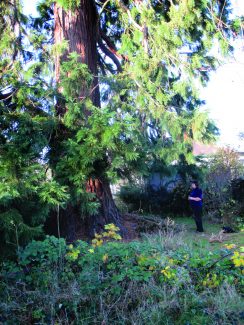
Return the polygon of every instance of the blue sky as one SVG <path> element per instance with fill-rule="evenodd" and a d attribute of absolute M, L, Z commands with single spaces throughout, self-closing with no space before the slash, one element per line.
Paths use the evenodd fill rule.
<path fill-rule="evenodd" d="M 244 152 L 244 140 L 240 139 L 239 134 L 244 131 L 244 38 L 237 40 L 233 44 L 235 48 L 234 56 L 224 60 L 224 64 L 215 71 L 211 73 L 211 77 L 207 87 L 201 90 L 202 97 L 206 102 L 204 109 L 208 110 L 210 116 L 215 122 L 219 128 L 221 134 L 218 142 L 220 146 L 228 145 Z M 35 10 L 38 0 L 23 0 L 25 13 L 35 15 L 37 10 Z M 244 0 L 232 0 L 233 8 L 233 15 L 244 15 Z"/>

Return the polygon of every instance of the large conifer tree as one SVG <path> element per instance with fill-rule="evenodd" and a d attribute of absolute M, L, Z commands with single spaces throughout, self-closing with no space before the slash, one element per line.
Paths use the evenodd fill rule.
<path fill-rule="evenodd" d="M 61 233 L 71 240 L 77 236 L 76 221 L 83 218 L 89 231 L 98 230 L 104 223 L 113 222 L 123 228 L 123 221 L 114 203 L 109 186 L 110 182 L 122 177 L 128 177 L 132 173 L 146 174 L 151 165 L 156 161 L 163 165 L 169 165 L 181 155 L 189 162 L 192 158 L 192 139 L 210 140 L 214 137 L 213 127 L 206 114 L 199 110 L 201 103 L 196 86 L 199 82 L 206 84 L 209 72 L 217 66 L 217 60 L 209 54 L 213 46 L 220 46 L 224 54 L 230 51 L 229 39 L 238 32 L 238 22 L 229 21 L 229 1 L 200 1 L 114 0 L 59 0 L 54 2 L 45 0 L 39 4 L 40 17 L 29 21 L 23 15 L 18 1 L 10 2 L 8 6 L 2 4 L 0 23 L 1 90 L 9 85 L 8 91 L 1 91 L 1 145 L 0 228 L 9 242 L 17 244 L 16 229 L 27 239 L 26 231 L 31 235 L 41 234 L 41 226 L 48 216 L 60 217 L 67 222 L 61 225 Z"/>
<path fill-rule="evenodd" d="M 198 99 L 196 83 L 198 79 L 204 84 L 208 79 L 208 72 L 217 66 L 217 61 L 209 53 L 215 39 L 225 53 L 230 50 L 228 38 L 231 34 L 228 18 L 228 1 L 126 1 L 122 0 L 100 1 L 90 0 L 66 1 L 56 1 L 54 5 L 54 38 L 56 47 L 67 41 L 66 50 L 55 58 L 55 73 L 60 93 L 66 94 L 66 99 L 58 103 L 58 114 L 71 118 L 75 139 L 67 152 L 71 166 L 63 161 L 62 172 L 68 167 L 76 177 L 78 168 L 89 180 L 86 185 L 86 191 L 95 193 L 100 205 L 99 212 L 91 218 L 96 229 L 99 224 L 114 222 L 122 227 L 121 218 L 114 204 L 109 187 L 109 179 L 111 175 L 127 173 L 133 167 L 140 167 L 153 159 L 161 159 L 165 163 L 170 163 L 182 154 L 191 159 L 191 142 L 193 138 L 211 137 L 211 125 L 206 116 L 197 109 L 202 102 Z M 65 91 L 66 78 L 75 81 L 71 71 L 79 68 L 66 64 L 72 57 L 73 62 L 86 64 L 91 77 L 83 75 L 84 80 L 78 80 L 82 75 L 76 75 L 79 86 L 74 93 Z M 77 150 L 79 150 L 80 158 L 89 157 L 89 162 L 77 163 Z M 90 109 L 85 101 L 89 96 L 94 107 Z M 80 106 L 80 112 L 74 115 L 73 104 Z M 83 121 L 82 126 L 74 120 L 74 116 Z M 84 178 L 80 178 L 80 187 L 84 186 Z M 101 95 L 103 107 L 99 113 L 95 108 L 101 108 Z M 97 115 L 105 121 L 97 122 Z M 92 147 L 93 154 L 88 150 L 87 145 Z M 62 74 L 62 62 L 66 72 Z M 113 126 L 118 127 L 113 135 Z M 100 130 L 93 130 L 95 124 Z M 98 146 L 94 138 L 98 139 L 100 148 Z M 83 167 L 88 167 L 86 172 Z"/>

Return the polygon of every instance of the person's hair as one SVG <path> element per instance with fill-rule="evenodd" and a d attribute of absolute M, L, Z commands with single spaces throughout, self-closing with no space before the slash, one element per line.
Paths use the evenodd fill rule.
<path fill-rule="evenodd" d="M 191 181 L 191 184 L 195 184 L 196 188 L 197 187 L 199 186 L 198 181 Z"/>

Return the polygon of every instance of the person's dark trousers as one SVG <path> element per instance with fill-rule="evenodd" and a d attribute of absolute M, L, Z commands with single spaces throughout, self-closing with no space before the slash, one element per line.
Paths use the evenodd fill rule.
<path fill-rule="evenodd" d="M 203 232 L 204 230 L 203 231 L 202 218 L 202 207 L 198 206 L 194 207 L 193 208 L 194 217 L 198 233 L 199 232 Z"/>

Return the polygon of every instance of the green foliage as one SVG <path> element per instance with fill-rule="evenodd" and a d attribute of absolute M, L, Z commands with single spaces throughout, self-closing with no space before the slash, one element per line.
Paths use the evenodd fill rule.
<path fill-rule="evenodd" d="M 80 0 L 58 0 L 57 3 L 65 9 L 67 10 L 71 10 L 73 11 L 79 6 L 80 2 Z"/>
<path fill-rule="evenodd" d="M 42 151 L 47 149 L 49 133 L 53 129 L 52 117 L 42 117 L 38 111 L 32 117 L 29 110 L 33 109 L 28 104 L 28 98 L 33 94 L 26 94 L 25 101 L 26 106 L 21 108 L 23 110 L 17 113 L 18 107 L 11 111 L 6 106 L 2 105 L 0 109 L 0 122 L 3 126 L 1 139 L 0 168 L 0 187 L 1 231 L 3 232 L 1 238 L 1 247 L 5 249 L 7 241 L 11 245 L 22 245 L 35 236 L 40 236 L 42 226 L 51 208 L 58 205 L 62 205 L 67 200 L 67 196 L 65 187 L 61 187 L 57 182 L 48 179 L 47 166 L 43 160 Z"/>
<path fill-rule="evenodd" d="M 74 52 L 70 53 L 67 61 L 62 63 L 61 72 L 61 81 L 60 85 L 62 88 L 62 93 L 68 102 L 73 102 L 77 103 L 82 102 L 82 98 L 79 98 L 79 96 L 83 87 L 87 88 L 89 90 L 92 81 L 92 77 L 90 73 L 86 64 L 79 63 L 79 57 L 78 53 Z M 86 82 L 81 82 L 82 79 Z M 70 115 L 73 113 L 69 111 Z M 88 98 L 88 93 L 87 96 Z"/>
<path fill-rule="evenodd" d="M 42 183 L 42 188 L 40 189 L 40 193 L 39 193 L 41 201 L 49 205 L 50 206 L 56 207 L 63 204 L 68 200 L 69 196 L 67 193 L 67 189 L 64 187 L 60 187 L 60 183 L 59 185 L 56 181 L 50 181 L 43 184 Z"/>
<path fill-rule="evenodd" d="M 162 213 L 162 210 L 164 214 L 174 211 L 169 210 L 169 203 L 172 198 L 171 194 L 167 191 L 166 187 L 162 186 L 159 190 L 155 190 L 145 184 L 137 185 L 129 185 L 122 186 L 120 190 L 119 195 L 120 199 L 125 203 L 130 212 L 134 211 L 138 211 L 140 213 L 144 212 L 145 213 Z"/>
<path fill-rule="evenodd" d="M 10 209 L 5 212 L 1 213 L 0 214 L 0 227 L 3 233 L 3 237 L 2 240 L 5 240 L 6 243 L 16 246 L 19 251 L 19 245 L 30 240 L 35 237 L 40 236 L 42 233 L 42 227 L 40 226 L 28 226 L 23 219 L 22 215 L 20 214 L 18 210 L 14 209 Z"/>
<path fill-rule="evenodd" d="M 166 3 L 156 3 L 152 2 L 144 3 L 135 6 L 131 1 L 128 6 L 133 18 L 130 18 L 125 8 L 126 7 L 118 4 L 118 13 L 121 17 L 123 34 L 118 28 L 118 35 L 114 33 L 114 38 L 121 36 L 121 42 L 120 53 L 129 58 L 124 67 L 125 73 L 135 80 L 131 87 L 132 93 L 127 92 L 128 102 L 133 102 L 138 111 L 143 117 L 143 123 L 140 123 L 143 131 L 156 120 L 154 141 L 158 143 L 158 150 L 156 149 L 159 159 L 164 160 L 169 163 L 178 158 L 179 153 L 184 153 L 189 162 L 192 157 L 188 154 L 189 145 L 193 139 L 203 140 L 208 138 L 210 121 L 206 115 L 198 110 L 200 104 L 198 92 L 194 86 L 198 77 L 205 84 L 207 77 L 207 73 L 203 71 L 203 67 L 207 65 L 210 69 L 216 67 L 216 60 L 207 54 L 212 45 L 212 32 L 215 28 L 214 24 L 209 19 L 207 2 L 181 2 L 177 5 Z M 182 47 L 189 48 L 189 55 L 181 56 Z M 217 17 L 219 13 L 217 4 L 212 14 Z M 140 29 L 147 26 L 147 38 Z M 206 29 L 206 23 L 212 27 L 212 31 Z M 184 140 L 187 133 L 188 141 Z M 226 2 L 225 9 L 229 6 Z M 222 10 L 225 15 L 226 10 Z M 225 20 L 227 16 L 221 18 Z"/>
<path fill-rule="evenodd" d="M 3 321 L 8 323 L 10 319 L 14 321 L 29 321 L 34 318 L 45 324 L 61 320 L 65 318 L 67 322 L 73 321 L 84 324 L 91 324 L 108 320 L 114 324 L 127 324 L 135 321 L 139 324 L 162 324 L 162 319 L 166 323 L 180 324 L 184 321 L 197 325 L 200 320 L 210 324 L 216 322 L 226 323 L 241 319 L 240 309 L 243 286 L 243 270 L 244 262 L 241 248 L 234 245 L 225 245 L 220 250 L 212 252 L 203 249 L 195 250 L 185 244 L 169 248 L 167 242 L 173 235 L 164 233 L 162 237 L 156 237 L 150 241 L 133 242 L 129 243 L 107 242 L 100 245 L 92 246 L 82 241 L 78 241 L 72 245 L 66 245 L 64 240 L 53 237 L 47 237 L 43 242 L 33 241 L 19 254 L 19 261 L 15 263 L 9 263 L 5 261 L 2 265 L 1 300 L 0 308 Z M 174 241 L 182 235 L 178 233 L 173 236 Z M 116 230 L 109 224 L 107 231 Z M 18 285 L 22 286 L 21 295 L 18 289 Z"/>
<path fill-rule="evenodd" d="M 36 264 L 40 266 L 43 265 L 44 267 L 48 265 L 51 268 L 55 269 L 62 255 L 64 255 L 66 251 L 66 244 L 64 239 L 58 239 L 52 236 L 50 238 L 48 235 L 44 241 L 33 241 L 27 245 L 25 249 L 21 252 L 19 258 L 19 262 L 22 267 L 32 264 L 34 265 Z"/>
<path fill-rule="evenodd" d="M 14 5 L 8 4 L 0 15 L 1 27 L 4 26 L 5 30 L 0 37 L 0 58 L 1 63 L 0 74 L 1 78 L 0 83 L 0 188 L 0 230 L 1 236 L 0 243 L 1 251 L 0 258 L 14 255 L 17 247 L 18 249 L 33 238 L 43 236 L 43 225 L 52 208 L 63 204 L 68 198 L 65 187 L 60 186 L 56 181 L 52 180 L 51 173 L 47 163 L 46 155 L 49 150 L 50 137 L 57 125 L 53 112 L 54 103 L 53 99 L 54 91 L 52 86 L 47 81 L 49 63 L 45 61 L 46 57 L 45 53 L 40 57 L 40 61 L 35 58 L 30 46 L 30 38 L 36 52 L 40 47 L 40 43 L 45 41 L 45 37 L 39 39 L 36 33 L 36 38 L 30 33 L 29 40 L 26 33 L 27 22 L 21 11 L 18 0 Z M 22 43 L 22 33 L 25 33 L 26 37 Z M 10 46 L 5 42 L 9 36 Z"/>

